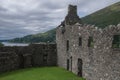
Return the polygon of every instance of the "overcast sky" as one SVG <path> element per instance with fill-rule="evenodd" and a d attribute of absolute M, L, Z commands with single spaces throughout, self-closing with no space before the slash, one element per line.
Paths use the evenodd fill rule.
<path fill-rule="evenodd" d="M 120 1 L 120 0 L 0 0 L 0 40 L 5 39 L 9 39 L 17 37 L 21 37 L 29 34 L 33 34 L 37 33 L 44 32 L 53 28 L 57 27 L 57 25 L 59 25 L 64 18 L 67 13 L 67 10 L 68 4 L 73 4 L 78 6 L 78 15 L 81 17 L 83 17 L 87 15 L 105 7 L 112 4 L 117 2 Z"/>

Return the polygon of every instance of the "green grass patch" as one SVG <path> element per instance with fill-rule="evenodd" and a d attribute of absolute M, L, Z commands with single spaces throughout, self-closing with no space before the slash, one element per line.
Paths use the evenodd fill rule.
<path fill-rule="evenodd" d="M 11 72 L 7 72 L 7 73 L 0 74 L 0 80 L 85 80 L 77 76 L 71 72 L 68 71 L 62 68 L 54 67 L 45 67 L 43 68 L 32 68 L 19 70 Z"/>

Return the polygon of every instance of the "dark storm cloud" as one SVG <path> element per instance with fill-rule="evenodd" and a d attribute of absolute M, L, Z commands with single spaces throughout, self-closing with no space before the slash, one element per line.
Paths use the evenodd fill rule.
<path fill-rule="evenodd" d="M 44 32 L 53 28 L 57 27 L 57 25 L 59 25 L 64 18 L 67 13 L 67 7 L 69 3 L 78 5 L 78 12 L 79 16 L 83 17 L 84 16 L 89 14 L 95 11 L 107 6 L 116 2 L 120 0 L 1 0 L 0 3 L 0 39 L 10 39 L 12 38 L 24 36 L 29 34 L 33 34 L 41 32 Z"/>

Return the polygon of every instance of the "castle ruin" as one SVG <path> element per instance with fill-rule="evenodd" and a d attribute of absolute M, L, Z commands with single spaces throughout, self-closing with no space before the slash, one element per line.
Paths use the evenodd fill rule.
<path fill-rule="evenodd" d="M 67 16 L 66 16 L 64 21 L 57 27 L 56 34 L 56 42 L 57 44 L 48 43 L 40 44 L 32 44 L 28 46 L 20 47 L 0 47 L 0 73 L 1 73 L 18 69 L 20 69 L 32 67 L 57 66 L 62 67 L 70 71 L 71 71 L 77 75 L 86 79 L 87 80 L 120 80 L 120 25 L 115 26 L 113 25 L 107 27 L 103 29 L 98 28 L 93 25 L 90 25 L 84 24 L 77 14 L 77 6 L 69 5 L 68 12 Z"/>
<path fill-rule="evenodd" d="M 83 77 L 87 80 L 120 80 L 120 25 L 114 26 L 112 25 L 103 29 L 101 29 L 92 25 L 83 24 L 81 20 L 77 15 L 77 7 L 75 6 L 70 5 L 68 10 L 68 14 L 63 22 L 57 29 L 56 33 L 57 51 L 58 66 L 62 67 L 72 72 L 81 77 Z"/>

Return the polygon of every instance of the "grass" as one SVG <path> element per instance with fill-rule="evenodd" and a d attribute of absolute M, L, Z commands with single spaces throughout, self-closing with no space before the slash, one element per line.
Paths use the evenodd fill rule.
<path fill-rule="evenodd" d="M 71 72 L 68 71 L 62 68 L 55 67 L 51 67 L 47 68 L 49 67 L 45 67 L 43 68 L 32 68 L 19 70 L 11 72 L 7 72 L 7 73 L 0 74 L 0 80 L 85 80 L 77 76 Z"/>

